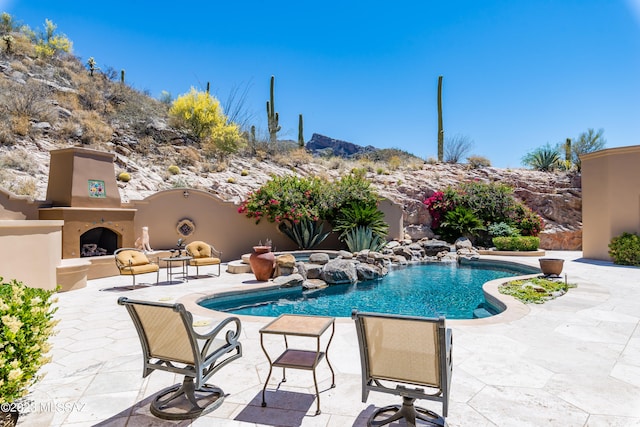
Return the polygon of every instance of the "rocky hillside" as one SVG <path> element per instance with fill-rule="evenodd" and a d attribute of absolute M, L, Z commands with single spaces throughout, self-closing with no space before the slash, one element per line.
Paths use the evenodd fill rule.
<path fill-rule="evenodd" d="M 120 82 L 117 73 L 110 71 L 96 72 L 91 76 L 84 65 L 75 57 L 68 55 L 44 59 L 35 57 L 26 43 L 16 43 L 13 52 L 0 52 L 0 187 L 42 201 L 46 194 L 50 150 L 77 145 L 116 153 L 116 173 L 127 171 L 131 181 L 119 183 L 123 201 L 143 198 L 159 190 L 180 187 L 190 187 L 209 191 L 226 200 L 240 202 L 248 192 L 257 189 L 273 174 L 319 175 L 334 180 L 355 167 L 367 169 L 369 178 L 381 195 L 403 205 L 407 235 L 415 238 L 431 236 L 429 215 L 421 202 L 434 192 L 463 181 L 475 180 L 510 184 L 515 190 L 515 195 L 544 218 L 547 223 L 541 246 L 551 249 L 578 249 L 581 244 L 581 177 L 575 174 L 538 172 L 519 169 L 507 170 L 489 167 L 474 169 L 458 164 L 430 164 L 411 156 L 393 161 L 374 156 L 357 159 L 325 155 L 317 157 L 286 144 L 273 146 L 259 142 L 237 154 L 220 159 L 206 156 L 199 145 L 184 132 L 173 127 L 167 113 L 168 106 Z M 357 145 L 314 134 L 314 143 L 337 152 L 359 150 Z M 179 166 L 180 172 L 174 175 L 168 171 L 171 165 Z M 373 147 L 360 147 L 369 154 Z"/>

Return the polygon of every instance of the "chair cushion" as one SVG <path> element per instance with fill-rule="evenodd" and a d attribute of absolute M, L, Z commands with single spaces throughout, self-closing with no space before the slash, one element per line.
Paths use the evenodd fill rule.
<path fill-rule="evenodd" d="M 221 260 L 219 258 L 207 257 L 205 258 L 194 258 L 189 260 L 189 265 L 193 266 L 197 266 L 212 265 L 220 264 Z"/>
<path fill-rule="evenodd" d="M 120 273 L 123 275 L 135 275 L 139 274 L 155 272 L 159 270 L 159 266 L 156 264 L 147 264 L 143 265 L 140 265 L 128 267 L 128 266 L 120 268 Z"/>
<path fill-rule="evenodd" d="M 212 254 L 210 245 L 209 245 L 204 242 L 200 241 L 196 241 L 191 243 L 187 246 L 187 250 L 193 258 L 204 258 L 211 257 Z"/>
<path fill-rule="evenodd" d="M 150 263 L 148 259 L 144 253 L 139 251 L 131 250 L 126 250 L 120 252 L 116 255 L 118 262 L 126 266 L 132 266 L 145 265 Z"/>

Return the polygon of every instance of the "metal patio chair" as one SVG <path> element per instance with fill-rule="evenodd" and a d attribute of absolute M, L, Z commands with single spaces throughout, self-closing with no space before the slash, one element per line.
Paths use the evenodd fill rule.
<path fill-rule="evenodd" d="M 369 419 L 368 426 L 381 426 L 404 418 L 408 426 L 415 426 L 419 420 L 430 426 L 444 426 L 448 410 L 449 393 L 452 370 L 452 331 L 445 327 L 445 318 L 438 319 L 375 313 L 360 313 L 354 310 L 351 317 L 355 320 L 361 358 L 362 380 L 362 401 L 366 402 L 370 391 L 374 391 L 398 395 L 403 397 L 402 405 L 387 406 L 376 410 Z M 441 416 L 432 411 L 414 406 L 415 399 L 423 399 L 441 402 L 443 407 Z M 379 420 L 384 414 L 389 414 L 386 418 Z"/>
<path fill-rule="evenodd" d="M 206 384 L 218 370 L 232 361 L 242 356 L 242 346 L 238 340 L 241 330 L 240 320 L 236 317 L 227 317 L 206 333 L 199 333 L 194 329 L 192 316 L 182 304 L 171 304 L 132 300 L 122 296 L 117 303 L 125 306 L 133 321 L 140 340 L 143 352 L 143 377 L 147 377 L 154 369 L 185 375 L 182 384 L 176 384 L 159 392 L 150 405 L 151 413 L 160 418 L 172 420 L 192 419 L 209 412 L 220 406 L 225 396 L 221 388 Z"/>

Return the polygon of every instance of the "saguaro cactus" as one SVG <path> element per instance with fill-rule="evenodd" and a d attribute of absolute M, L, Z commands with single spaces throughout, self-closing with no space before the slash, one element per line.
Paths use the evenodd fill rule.
<path fill-rule="evenodd" d="M 268 123 L 268 127 L 270 138 L 270 143 L 275 143 L 277 140 L 277 133 L 281 128 L 279 125 L 279 113 L 275 112 L 274 99 L 274 91 L 275 77 L 271 75 L 270 88 L 270 101 L 267 101 L 266 105 L 267 111 Z"/>
<path fill-rule="evenodd" d="M 572 142 L 570 138 L 568 138 L 566 139 L 565 148 L 565 159 L 568 165 L 569 164 L 570 165 L 571 164 L 572 156 Z"/>
<path fill-rule="evenodd" d="M 126 83 L 125 82 L 125 70 L 123 69 L 121 70 L 120 79 L 122 84 Z"/>
<path fill-rule="evenodd" d="M 303 148 L 305 144 L 304 140 L 303 131 L 303 115 L 299 113 L 298 134 L 298 143 L 299 147 Z"/>
<path fill-rule="evenodd" d="M 438 79 L 437 105 L 438 113 L 438 133 L 437 137 L 438 145 L 438 161 L 443 163 L 444 151 L 444 132 L 443 128 L 442 107 L 442 84 L 443 76 L 439 76 Z"/>

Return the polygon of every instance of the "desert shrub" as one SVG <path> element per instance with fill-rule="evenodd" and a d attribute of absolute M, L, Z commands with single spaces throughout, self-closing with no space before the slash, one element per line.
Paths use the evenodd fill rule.
<path fill-rule="evenodd" d="M 177 175 L 181 172 L 179 167 L 175 165 L 170 165 L 167 170 L 170 174 L 175 175 Z"/>
<path fill-rule="evenodd" d="M 608 246 L 609 250 L 609 255 L 615 264 L 635 266 L 640 266 L 640 237 L 635 233 L 624 232 L 624 233 L 612 239 Z"/>
<path fill-rule="evenodd" d="M 28 151 L 19 149 L 8 152 L 0 158 L 0 167 L 8 169 L 12 169 L 24 172 L 30 175 L 34 175 L 38 170 L 38 163 L 34 161 Z"/>
<path fill-rule="evenodd" d="M 273 161 L 277 164 L 281 166 L 293 166 L 295 167 L 310 163 L 313 161 L 313 157 L 306 149 L 302 148 L 297 148 L 288 151 L 277 154 L 273 156 Z"/>
<path fill-rule="evenodd" d="M 227 179 L 227 183 L 234 184 L 237 182 L 235 178 L 234 177 L 230 177 L 228 178 Z"/>
<path fill-rule="evenodd" d="M 117 177 L 117 180 L 125 183 L 130 181 L 131 177 L 129 173 L 127 172 L 120 172 Z"/>
<path fill-rule="evenodd" d="M 402 162 L 401 158 L 397 155 L 392 155 L 387 162 L 389 169 L 393 171 L 398 169 L 401 166 Z"/>
<path fill-rule="evenodd" d="M 20 136 L 27 136 L 31 128 L 31 124 L 28 116 L 24 114 L 18 114 L 20 115 L 15 115 L 11 117 L 11 128 L 12 132 Z"/>
<path fill-rule="evenodd" d="M 467 161 L 469 165 L 472 169 L 477 169 L 485 167 L 490 167 L 491 163 L 489 159 L 485 157 L 481 156 L 471 156 L 467 158 Z"/>
<path fill-rule="evenodd" d="M 37 188 L 36 184 L 36 180 L 32 178 L 26 178 L 28 179 L 23 179 L 16 182 L 12 182 L 10 187 L 11 191 L 17 195 L 28 196 L 34 198 L 36 195 Z"/>
<path fill-rule="evenodd" d="M 494 237 L 492 241 L 497 250 L 506 251 L 534 251 L 538 249 L 540 241 L 538 237 L 530 236 L 517 236 L 513 237 Z"/>
<path fill-rule="evenodd" d="M 12 402 L 26 395 L 30 386 L 40 379 L 38 372 L 41 366 L 49 362 L 51 358 L 46 356 L 50 348 L 48 339 L 53 333 L 53 328 L 57 322 L 52 318 L 56 310 L 52 305 L 51 297 L 54 291 L 28 287 L 22 283 L 15 280 L 4 282 L 0 276 L 0 317 L 3 321 L 0 325 L 0 347 L 2 351 L 0 355 L 0 403 L 4 404 Z"/>
<path fill-rule="evenodd" d="M 243 176 L 247 176 L 249 175 L 249 171 L 245 169 L 242 169 L 240 175 Z"/>
<path fill-rule="evenodd" d="M 80 110 L 73 113 L 78 117 L 81 130 L 81 134 L 80 139 L 83 144 L 90 145 L 102 145 L 111 139 L 114 130 L 106 123 L 105 123 L 100 114 L 95 111 L 86 111 Z"/>
<path fill-rule="evenodd" d="M 175 159 L 176 166 L 183 166 L 181 167 L 190 166 L 196 166 L 202 158 L 200 154 L 197 150 L 192 147 L 186 147 L 179 149 L 178 154 Z"/>
<path fill-rule="evenodd" d="M 72 49 L 72 42 L 63 34 L 55 34 L 57 27 L 52 21 L 45 19 L 44 32 L 36 39 L 35 52 L 39 57 L 48 58 L 60 53 L 70 53 Z"/>
<path fill-rule="evenodd" d="M 514 237 L 519 235 L 518 229 L 505 222 L 498 222 L 500 223 L 495 223 L 488 226 L 487 229 L 491 237 Z"/>
<path fill-rule="evenodd" d="M 474 142 L 469 136 L 457 134 L 452 137 L 447 137 L 444 146 L 444 161 L 448 163 L 457 163 L 470 151 L 473 146 Z"/>

